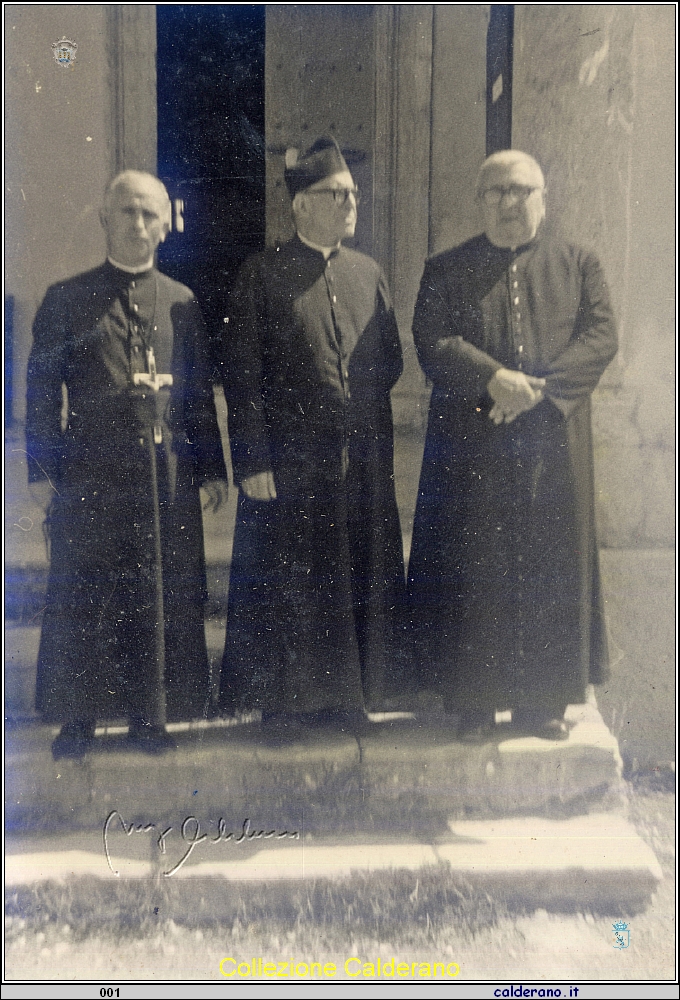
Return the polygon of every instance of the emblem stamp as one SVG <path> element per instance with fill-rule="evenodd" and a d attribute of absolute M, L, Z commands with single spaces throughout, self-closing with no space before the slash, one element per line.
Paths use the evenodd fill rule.
<path fill-rule="evenodd" d="M 622 950 L 628 948 L 630 944 L 630 933 L 629 924 L 621 920 L 619 920 L 612 924 L 613 929 L 614 941 L 613 947 L 619 950 Z"/>
<path fill-rule="evenodd" d="M 77 43 L 65 38 L 56 42 L 52 43 L 52 49 L 55 61 L 61 66 L 65 68 L 71 68 L 76 59 Z"/>

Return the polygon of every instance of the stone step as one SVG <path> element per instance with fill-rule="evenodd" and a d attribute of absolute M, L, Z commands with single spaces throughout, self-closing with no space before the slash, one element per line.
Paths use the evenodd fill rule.
<path fill-rule="evenodd" d="M 594 908 L 601 912 L 636 912 L 643 908 L 663 877 L 653 852 L 620 814 L 608 812 L 557 820 L 533 817 L 479 821 L 449 821 L 448 830 L 431 843 L 360 838 L 316 837 L 308 833 L 291 840 L 296 831 L 264 831 L 288 836 L 262 840 L 256 827 L 227 831 L 205 840 L 195 821 L 169 831 L 159 826 L 126 832 L 118 816 L 107 826 L 106 837 L 94 832 L 50 837 L 25 837 L 7 842 L 5 877 L 7 886 L 82 876 L 128 879 L 161 877 L 222 879 L 234 881 L 337 879 L 356 871 L 411 869 L 444 865 L 471 885 L 512 903 L 562 912 Z M 162 835 L 165 852 L 161 853 L 158 842 Z"/>
<path fill-rule="evenodd" d="M 6 822 L 9 829 L 43 831 L 101 829 L 108 814 L 117 809 L 127 821 L 178 824 L 189 815 L 200 817 L 203 824 L 223 819 L 232 830 L 248 817 L 259 826 L 303 830 L 314 835 L 385 832 L 418 836 L 446 831 L 448 820 L 533 815 L 558 817 L 617 807 L 621 794 L 621 762 L 616 743 L 593 703 L 568 708 L 569 739 L 561 744 L 515 735 L 509 726 L 497 726 L 495 738 L 477 747 L 459 743 L 444 717 L 376 715 L 369 731 L 358 738 L 338 731 L 309 729 L 297 741 L 285 746 L 267 745 L 258 722 L 235 725 L 226 720 L 168 726 L 176 734 L 178 750 L 156 758 L 125 750 L 125 728 L 101 730 L 94 751 L 81 760 L 52 760 L 49 746 L 58 729 L 37 724 L 8 727 L 6 743 Z"/>

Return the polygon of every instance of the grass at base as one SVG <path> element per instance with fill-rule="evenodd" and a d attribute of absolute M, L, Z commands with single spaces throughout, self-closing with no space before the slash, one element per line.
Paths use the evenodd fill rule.
<path fill-rule="evenodd" d="M 359 872 L 341 880 L 307 879 L 303 882 L 237 883 L 217 878 L 181 880 L 104 882 L 92 877 L 73 878 L 65 882 L 46 882 L 16 888 L 6 893 L 6 935 L 8 943 L 16 936 L 50 927 L 67 926 L 74 941 L 99 934 L 127 937 L 152 936 L 169 925 L 188 933 L 195 930 L 234 933 L 247 927 L 249 933 L 273 935 L 309 927 L 317 934 L 326 930 L 337 940 L 361 934 L 395 942 L 406 936 L 411 943 L 415 936 L 426 940 L 436 928 L 454 923 L 463 935 L 472 936 L 482 928 L 494 926 L 508 912 L 503 902 L 465 882 L 444 864 L 415 871 L 399 870 L 363 873 Z"/>

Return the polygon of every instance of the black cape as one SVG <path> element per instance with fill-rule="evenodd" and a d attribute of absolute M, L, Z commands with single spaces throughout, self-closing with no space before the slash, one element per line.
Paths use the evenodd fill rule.
<path fill-rule="evenodd" d="M 134 277 L 108 264 L 50 288 L 36 316 L 28 373 L 27 446 L 30 480 L 49 477 L 56 491 L 48 516 L 51 551 L 49 582 L 38 658 L 37 707 L 47 721 L 65 722 L 83 718 L 108 719 L 134 714 L 144 717 L 153 698 L 155 608 L 153 511 L 148 444 L 131 389 L 133 372 L 146 370 L 145 348 L 153 345 L 158 372 L 173 374 L 173 386 L 158 393 L 156 418 L 164 440 L 156 446 L 163 562 L 166 657 L 165 678 L 168 719 L 187 719 L 203 715 L 209 699 L 209 675 L 203 627 L 205 575 L 199 483 L 226 475 L 204 345 L 204 328 L 199 308 L 190 290 L 154 270 Z M 62 384 L 68 392 L 68 420 L 61 429 Z"/>
<path fill-rule="evenodd" d="M 409 569 L 409 588 L 416 660 L 422 686 L 439 689 L 449 710 L 488 711 L 527 707 L 550 712 L 584 700 L 586 683 L 603 681 L 607 675 L 607 647 L 594 524 L 590 395 L 616 350 L 616 331 L 604 278 L 595 255 L 547 235 L 516 251 L 495 248 L 483 235 L 427 261 L 415 312 L 413 332 L 420 363 L 433 386 Z M 547 379 L 546 399 L 508 425 L 495 426 L 488 416 L 492 403 L 485 386 L 499 367 L 516 368 Z"/>
<path fill-rule="evenodd" d="M 231 712 L 257 707 L 267 711 L 310 712 L 338 709 L 353 710 L 380 705 L 398 653 L 405 589 L 402 543 L 394 488 L 393 433 L 390 393 L 403 368 L 399 336 L 384 277 L 374 260 L 343 247 L 328 260 L 296 238 L 284 246 L 271 248 L 246 263 L 234 289 L 225 345 L 225 390 L 235 482 L 271 468 L 278 499 L 257 504 L 240 494 L 234 541 L 220 701 Z"/>

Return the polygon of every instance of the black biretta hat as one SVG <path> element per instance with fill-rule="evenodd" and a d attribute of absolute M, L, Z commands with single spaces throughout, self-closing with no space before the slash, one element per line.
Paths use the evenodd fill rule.
<path fill-rule="evenodd" d="M 331 136 L 322 136 L 301 156 L 296 149 L 287 149 L 286 154 L 286 167 L 284 176 L 291 199 L 298 193 L 329 176 L 349 169 L 335 139 Z"/>

